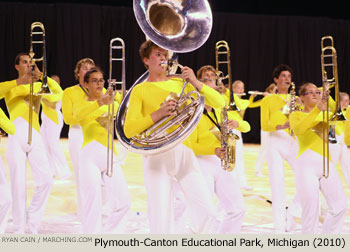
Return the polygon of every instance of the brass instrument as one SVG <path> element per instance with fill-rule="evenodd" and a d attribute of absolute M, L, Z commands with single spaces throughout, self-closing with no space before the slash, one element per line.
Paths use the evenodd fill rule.
<path fill-rule="evenodd" d="M 115 96 L 115 92 L 117 92 L 116 85 L 121 85 L 122 90 L 121 91 L 124 98 L 125 94 L 125 46 L 124 41 L 120 38 L 114 38 L 110 40 L 109 61 L 109 75 L 108 88 L 107 93 L 111 88 L 113 91 L 113 97 Z M 107 132 L 108 130 L 107 145 L 107 170 L 106 175 L 112 178 L 113 172 L 113 163 L 114 143 L 114 139 L 115 125 L 114 120 L 115 108 L 114 103 L 108 105 L 108 125 Z M 112 67 L 114 61 L 120 61 L 122 65 L 121 81 L 116 81 L 116 79 L 112 79 L 113 71 L 113 65 Z M 121 57 L 113 57 L 113 50 L 121 50 Z M 119 43 L 116 46 L 115 43 Z"/>
<path fill-rule="evenodd" d="M 236 141 L 240 139 L 238 135 L 235 134 L 232 130 L 227 127 L 228 117 L 227 113 L 227 109 L 228 108 L 224 107 L 221 113 L 221 119 L 222 121 L 220 126 L 221 130 L 221 147 L 226 149 L 225 150 L 225 154 L 223 158 L 221 160 L 221 165 L 223 169 L 230 172 L 231 171 L 235 168 L 236 158 Z"/>
<path fill-rule="evenodd" d="M 228 44 L 226 41 L 222 40 L 216 43 L 216 49 L 215 47 L 216 53 L 216 70 L 217 76 L 222 75 L 221 80 L 228 78 L 228 82 L 230 93 L 230 98 L 228 111 L 240 111 L 235 102 L 232 84 L 231 73 L 230 53 L 230 49 Z M 223 76 L 224 74 L 220 74 L 220 65 L 224 65 L 223 64 L 227 66 L 227 75 Z M 220 55 L 224 55 L 227 57 L 223 60 L 220 60 L 219 54 Z M 222 82 L 221 83 L 223 86 Z"/>
<path fill-rule="evenodd" d="M 223 72 L 221 71 L 216 70 L 215 72 L 216 76 L 216 90 L 222 94 L 224 94 L 226 90 L 226 88 L 224 84 L 223 85 L 223 80 L 227 79 L 228 77 L 228 75 L 224 76 Z"/>
<path fill-rule="evenodd" d="M 147 0 L 133 0 L 134 13 L 139 26 L 149 39 L 159 46 L 175 53 L 188 52 L 198 49 L 209 37 L 212 27 L 212 13 L 208 2 L 204 0 L 189 0 L 177 1 L 165 0 L 161 1 Z M 184 92 L 188 81 L 184 81 L 181 93 L 178 95 L 177 116 L 166 117 L 139 135 L 130 139 L 125 136 L 124 129 L 124 119 L 127 112 L 127 108 L 131 90 L 138 84 L 144 81 L 148 75 L 146 71 L 134 84 L 121 102 L 118 112 L 116 122 L 116 134 L 121 144 L 129 150 L 137 153 L 150 155 L 160 153 L 168 150 L 180 143 L 193 131 L 201 118 L 204 107 L 204 98 L 196 90 L 186 94 Z M 176 128 L 172 132 L 168 132 L 168 128 Z"/>
<path fill-rule="evenodd" d="M 34 101 L 33 100 L 34 96 L 46 95 L 51 94 L 51 92 L 48 86 L 47 79 L 46 51 L 45 34 L 45 29 L 43 24 L 39 22 L 35 22 L 31 24 L 30 41 L 30 49 L 29 54 L 31 62 L 32 74 L 32 80 L 30 84 L 29 105 L 29 117 L 28 124 L 29 122 L 28 137 L 28 145 L 32 145 L 32 127 L 33 121 L 32 123 Z M 36 62 L 42 62 L 42 84 L 41 89 L 38 93 L 34 93 L 34 85 L 35 79 L 34 75 L 36 64 Z M 41 57 L 35 57 L 34 47 L 37 43 L 41 47 L 42 51 Z M 35 39 L 34 36 L 42 36 L 38 39 Z M 39 101 L 35 101 L 40 103 L 40 97 Z"/>
<path fill-rule="evenodd" d="M 330 156 L 329 149 L 329 144 L 335 140 L 335 122 L 340 121 L 345 121 L 346 119 L 341 109 L 340 103 L 339 88 L 338 76 L 337 61 L 337 55 L 332 36 L 324 36 L 321 40 L 321 66 L 323 86 L 323 99 L 327 99 L 327 107 L 326 111 L 323 111 L 323 117 L 324 127 L 322 131 L 323 143 L 323 176 L 328 179 L 329 173 L 329 160 Z M 334 115 L 329 119 L 329 105 L 328 101 L 329 93 L 329 88 L 334 84 L 335 92 L 335 100 L 336 106 Z M 325 41 L 329 41 L 330 45 L 325 47 Z"/>

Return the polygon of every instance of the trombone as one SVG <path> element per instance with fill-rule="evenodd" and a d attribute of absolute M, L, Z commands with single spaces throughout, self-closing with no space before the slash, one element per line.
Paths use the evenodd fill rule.
<path fill-rule="evenodd" d="M 230 54 L 230 50 L 229 46 L 227 42 L 223 40 L 216 42 L 216 49 L 215 47 L 216 53 L 216 70 L 217 76 L 219 76 L 219 83 L 218 84 L 223 86 L 222 80 L 228 78 L 230 94 L 230 98 L 228 110 L 231 111 L 240 111 L 240 109 L 236 106 L 234 98 L 233 90 L 232 86 L 231 71 Z M 220 65 L 226 65 L 227 67 L 227 75 L 223 77 L 220 77 L 222 75 L 223 75 L 219 68 Z M 226 57 L 227 58 L 221 60 L 219 59 L 219 55 L 225 55 Z"/>
<path fill-rule="evenodd" d="M 326 122 L 322 131 L 323 143 L 323 176 L 328 179 L 329 173 L 329 157 L 330 159 L 329 145 L 335 135 L 335 126 L 334 124 L 338 121 L 345 121 L 346 119 L 341 109 L 340 100 L 339 84 L 338 79 L 337 56 L 336 50 L 334 46 L 333 36 L 324 36 L 321 40 L 321 66 L 323 86 L 323 97 L 327 99 L 327 107 L 326 111 L 323 111 L 323 122 Z M 336 106 L 334 115 L 329 120 L 329 101 L 328 96 L 329 88 L 334 84 L 335 92 L 335 102 Z M 329 41 L 331 45 L 325 46 L 325 41 Z M 330 126 L 330 121 L 334 123 Z M 332 139 L 329 138 L 332 137 Z"/>
<path fill-rule="evenodd" d="M 126 90 L 125 85 L 125 46 L 124 41 L 120 38 L 114 38 L 110 40 L 109 61 L 109 81 L 107 93 L 111 88 L 113 91 L 113 98 L 115 95 L 116 89 L 116 85 L 121 85 L 122 89 L 122 94 L 124 98 Z M 108 125 L 107 148 L 107 173 L 106 171 L 107 176 L 112 177 L 113 173 L 113 162 L 114 144 L 113 144 L 115 128 L 114 118 L 115 110 L 114 102 L 108 106 Z M 122 63 L 122 67 L 121 80 L 117 81 L 116 79 L 112 79 L 113 68 L 112 66 L 114 61 L 119 61 Z M 121 57 L 113 57 L 113 50 L 121 50 Z"/>
<path fill-rule="evenodd" d="M 29 105 L 29 118 L 28 141 L 28 145 L 32 145 L 32 140 L 33 110 L 34 103 L 33 98 L 34 96 L 47 95 L 52 94 L 48 86 L 47 79 L 46 49 L 45 34 L 45 30 L 44 25 L 40 22 L 35 22 L 31 24 L 30 41 L 30 47 L 29 54 L 31 63 L 32 73 L 32 80 L 30 84 Z M 42 85 L 40 90 L 38 93 L 34 93 L 34 84 L 35 80 L 34 71 L 35 73 L 36 62 L 42 62 Z M 41 57 L 37 56 L 35 58 L 36 53 L 34 51 L 34 45 L 36 44 L 40 45 L 42 50 Z M 39 38 L 34 38 L 34 36 L 39 36 Z"/>

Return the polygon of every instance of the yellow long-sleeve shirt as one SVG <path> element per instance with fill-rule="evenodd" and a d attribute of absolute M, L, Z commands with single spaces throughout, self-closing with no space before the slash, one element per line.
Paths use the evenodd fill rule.
<path fill-rule="evenodd" d="M 294 132 L 298 139 L 299 144 L 299 148 L 298 157 L 308 149 L 310 149 L 318 154 L 323 155 L 323 143 L 322 134 L 324 122 L 323 121 L 323 113 L 316 107 L 309 113 L 307 113 L 300 111 L 293 112 L 290 116 L 290 124 L 291 128 Z M 325 130 L 325 137 L 329 138 L 328 137 L 328 130 Z M 331 113 L 329 116 L 331 117 Z"/>
<path fill-rule="evenodd" d="M 73 110 L 76 105 L 83 101 L 87 99 L 87 95 L 80 86 L 79 84 L 66 88 L 63 92 L 62 99 L 62 110 L 63 118 L 65 123 L 70 126 L 79 125 L 79 122 L 74 116 Z"/>
<path fill-rule="evenodd" d="M 16 128 L 14 124 L 10 121 L 2 109 L 0 107 L 0 128 L 10 135 L 14 135 L 16 132 Z"/>
<path fill-rule="evenodd" d="M 97 101 L 89 101 L 86 99 L 80 101 L 73 109 L 73 115 L 82 127 L 84 139 L 83 143 L 82 148 L 89 143 L 93 141 L 96 141 L 107 147 L 108 143 L 108 105 L 99 106 Z M 117 102 L 114 102 L 114 111 L 116 116 L 119 105 Z M 112 136 L 110 145 L 113 139 L 114 134 L 113 129 L 113 124 L 111 124 L 110 128 Z M 111 110 L 112 112 L 112 105 Z"/>
<path fill-rule="evenodd" d="M 191 137 L 192 143 L 192 148 L 196 155 L 215 155 L 215 149 L 221 147 L 221 142 L 214 134 L 211 130 L 216 125 L 205 115 L 203 115 L 200 120 L 196 128 L 196 129 Z M 229 119 L 237 121 L 240 126 L 236 129 L 242 132 L 246 132 L 250 131 L 250 126 L 248 122 L 243 120 L 237 111 L 232 111 L 227 114 Z M 221 123 L 221 110 L 215 110 L 216 118 L 220 121 L 217 123 Z M 212 111 L 207 114 L 215 120 L 214 112 Z M 219 129 L 214 129 L 217 130 Z"/>
<path fill-rule="evenodd" d="M 346 145 L 349 146 L 350 146 L 350 107 L 348 107 L 346 111 L 345 116 L 345 117 L 349 120 L 345 122 L 344 127 L 344 140 Z"/>
<path fill-rule="evenodd" d="M 262 103 L 262 99 L 260 99 L 256 101 L 254 101 L 254 98 L 256 97 L 250 96 L 248 102 L 249 100 L 249 104 L 248 106 L 249 108 L 253 108 L 260 107 Z"/>
<path fill-rule="evenodd" d="M 62 100 L 63 92 L 63 90 L 62 89 L 59 93 L 50 95 L 46 95 L 42 97 L 41 106 L 42 104 L 42 113 L 44 113 L 50 120 L 54 122 L 58 125 L 59 124 L 58 119 L 58 115 L 56 110 L 56 106 L 58 101 Z"/>
<path fill-rule="evenodd" d="M 271 132 L 276 131 L 276 126 L 278 125 L 282 125 L 288 121 L 288 117 L 286 115 L 282 113 L 282 109 L 286 104 L 287 99 L 287 95 L 285 94 L 274 94 L 267 96 L 262 99 L 261 108 L 261 129 L 264 131 Z"/>
<path fill-rule="evenodd" d="M 171 92 L 180 94 L 183 84 L 183 80 L 179 78 L 173 78 L 163 82 L 144 82 L 134 87 L 130 96 L 128 112 L 127 113 L 124 127 L 125 135 L 129 138 L 136 136 L 154 124 L 150 114 L 159 109 L 161 104 Z M 205 97 L 205 103 L 214 108 L 223 108 L 225 104 L 224 98 L 215 90 L 203 84 L 203 88 L 198 92 Z M 195 90 L 193 86 L 188 84 L 185 90 L 185 93 Z M 190 147 L 190 137 L 183 142 L 186 146 Z"/>
<path fill-rule="evenodd" d="M 234 101 L 237 107 L 241 110 L 245 110 L 247 109 L 249 105 L 249 101 L 245 99 L 239 98 L 235 93 L 234 96 Z M 230 90 L 228 89 L 226 89 L 225 94 L 224 92 L 223 96 L 225 100 L 226 105 L 229 105 L 230 99 Z"/>
<path fill-rule="evenodd" d="M 16 83 L 16 80 L 13 80 L 11 85 L 14 86 L 10 89 L 8 89 L 2 94 L 5 98 L 5 101 L 10 115 L 10 119 L 12 122 L 20 116 L 28 122 L 29 118 L 29 100 L 30 86 L 29 84 L 21 85 L 15 85 L 12 83 Z M 39 112 L 41 96 L 34 96 L 33 99 L 34 110 L 33 115 L 33 128 L 39 132 L 40 132 L 40 128 L 38 114 Z M 62 91 L 61 87 L 57 83 L 57 82 L 52 79 L 48 77 L 47 79 L 49 88 L 54 95 L 60 94 Z M 41 82 L 34 82 L 34 93 L 40 91 L 42 84 Z"/>
<path fill-rule="evenodd" d="M 79 121 L 74 117 L 73 112 L 75 106 L 83 101 L 87 99 L 87 95 L 84 91 L 79 84 L 66 88 L 63 92 L 62 101 L 62 112 L 65 124 L 72 126 L 75 125 L 79 125 Z M 116 91 L 115 100 L 119 105 L 121 102 L 122 98 L 122 94 Z M 107 89 L 103 89 L 103 93 L 105 93 Z"/>

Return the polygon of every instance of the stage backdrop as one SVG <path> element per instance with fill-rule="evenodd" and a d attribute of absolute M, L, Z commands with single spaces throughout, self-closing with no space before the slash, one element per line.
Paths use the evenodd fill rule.
<path fill-rule="evenodd" d="M 215 43 L 220 40 L 227 40 L 231 49 L 232 80 L 240 79 L 245 83 L 246 91 L 251 90 L 263 91 L 272 81 L 271 72 L 276 65 L 283 63 L 290 65 L 294 72 L 293 79 L 297 86 L 304 81 L 311 81 L 321 86 L 320 49 L 320 41 L 322 36 L 333 35 L 338 55 L 340 90 L 349 92 L 350 72 L 350 61 L 346 55 L 350 55 L 350 20 L 313 17 L 259 15 L 213 12 L 213 27 L 210 37 L 202 47 L 195 51 L 180 55 L 179 60 L 182 65 L 188 65 L 196 71 L 203 65 L 210 64 L 215 66 Z M 13 60 L 18 52 L 29 52 L 30 26 L 33 21 L 40 21 L 45 25 L 46 33 L 48 75 L 56 74 L 61 77 L 61 83 L 63 88 L 76 84 L 73 73 L 76 62 L 81 58 L 90 57 L 103 69 L 108 77 L 109 61 L 109 43 L 112 38 L 119 37 L 125 41 L 126 53 L 126 77 L 127 87 L 131 86 L 134 82 L 145 70 L 138 54 L 138 48 L 145 38 L 136 21 L 132 8 L 101 5 L 67 4 L 20 3 L 8 3 L 0 2 L 0 82 L 17 78 Z M 259 143 L 260 137 L 260 108 L 247 109 L 245 119 L 251 123 L 251 131 L 243 136 L 245 142 Z M 61 137 L 67 137 L 68 128 L 65 124 Z M 7 113 L 4 100 L 1 100 L 1 106 Z"/>

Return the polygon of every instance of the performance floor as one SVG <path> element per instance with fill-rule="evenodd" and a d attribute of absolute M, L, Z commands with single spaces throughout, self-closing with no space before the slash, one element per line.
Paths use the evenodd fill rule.
<path fill-rule="evenodd" d="M 271 198 L 268 175 L 268 170 L 265 162 L 262 172 L 264 177 L 258 177 L 254 175 L 254 170 L 256 161 L 260 146 L 255 144 L 244 144 L 244 158 L 246 170 L 246 177 L 251 190 L 241 190 L 244 196 L 246 207 L 246 212 L 241 233 L 253 233 L 257 234 L 273 232 L 272 215 L 272 208 L 270 203 L 268 202 Z M 76 215 L 77 203 L 75 179 L 73 177 L 67 180 L 61 180 L 56 177 L 46 208 L 42 223 L 39 229 L 39 233 L 46 234 L 75 234 L 79 233 L 80 225 Z M 146 192 L 144 186 L 142 166 L 142 159 L 140 155 L 131 152 L 125 154 L 123 170 L 127 180 L 131 197 L 131 210 L 129 214 L 126 230 L 130 234 L 145 234 L 149 233 L 147 218 L 147 213 Z M 290 203 L 295 194 L 294 176 L 287 162 L 285 165 L 285 178 L 287 197 L 287 203 Z M 350 187 L 345 182 L 339 166 L 337 168 L 345 188 L 348 201 L 348 208 L 343 233 L 350 233 L 350 213 L 349 207 Z M 31 173 L 29 168 L 27 168 L 27 180 L 28 194 L 27 205 L 29 205 L 34 186 Z M 5 164 L 7 177 L 9 180 L 7 162 L 4 156 L 7 145 L 7 137 L 1 139 L 0 148 L 0 153 L 2 156 Z M 73 169 L 69 155 L 67 139 L 61 139 L 60 143 L 71 169 Z M 295 218 L 296 225 L 293 233 L 300 233 L 301 227 L 300 222 L 300 218 Z M 12 234 L 12 219 L 10 218 L 6 232 Z M 320 211 L 324 215 L 326 208 L 326 204 L 321 199 L 323 206 Z M 122 147 L 116 142 L 119 153 Z M 322 222 L 322 215 L 319 221 Z"/>

